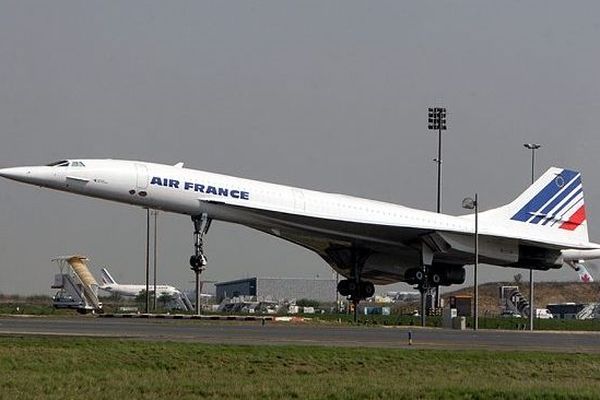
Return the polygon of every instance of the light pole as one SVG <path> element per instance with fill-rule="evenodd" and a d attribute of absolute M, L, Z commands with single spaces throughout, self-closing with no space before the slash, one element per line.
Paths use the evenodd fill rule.
<path fill-rule="evenodd" d="M 446 119 L 446 107 L 430 107 L 428 110 L 428 130 L 437 130 L 438 134 L 438 155 L 434 160 L 437 164 L 437 193 L 436 212 L 441 214 L 441 177 L 442 169 L 441 171 L 442 163 L 442 130 L 447 130 Z M 435 308 L 439 307 L 439 286 L 435 288 Z M 424 314 L 424 305 L 422 311 Z"/>
<path fill-rule="evenodd" d="M 337 286 L 339 282 L 339 272 L 335 271 L 335 297 L 336 305 L 335 309 L 337 314 L 339 314 L 340 309 L 339 294 L 338 289 L 337 291 Z"/>
<path fill-rule="evenodd" d="M 146 235 L 145 258 L 145 285 L 146 289 L 145 298 L 145 313 L 148 314 L 150 309 L 150 304 L 149 281 L 149 276 L 150 274 L 149 269 L 150 247 L 150 209 L 146 208 Z"/>
<path fill-rule="evenodd" d="M 203 285 L 207 283 L 215 283 L 218 281 L 212 280 L 200 280 L 199 279 L 192 281 L 188 281 L 188 283 L 195 283 L 197 288 L 199 294 L 201 295 L 197 295 L 196 298 L 197 303 L 196 303 L 194 312 L 197 313 L 194 315 L 201 315 L 200 310 L 201 312 L 201 304 L 202 306 L 201 296 L 203 288 Z"/>
<path fill-rule="evenodd" d="M 154 209 L 153 213 L 154 217 L 153 254 L 153 309 L 156 313 L 157 303 L 157 293 L 156 289 L 157 283 L 157 235 L 158 227 L 157 225 L 158 211 Z"/>
<path fill-rule="evenodd" d="M 534 273 L 533 269 L 530 269 L 529 279 L 530 283 L 529 314 L 529 330 L 533 331 L 534 327 L 534 316 L 535 312 L 534 303 Z M 540 144 L 532 143 L 525 143 L 524 147 L 531 150 L 531 184 L 535 183 L 534 182 L 535 176 L 535 151 L 542 147 Z"/>
<path fill-rule="evenodd" d="M 478 330 L 478 318 L 479 314 L 478 309 L 478 272 L 479 250 L 478 225 L 478 196 L 477 192 L 473 198 L 465 198 L 462 203 L 462 207 L 468 209 L 474 209 L 475 215 L 474 221 L 475 223 L 474 248 L 474 304 L 473 327 L 474 330 Z"/>

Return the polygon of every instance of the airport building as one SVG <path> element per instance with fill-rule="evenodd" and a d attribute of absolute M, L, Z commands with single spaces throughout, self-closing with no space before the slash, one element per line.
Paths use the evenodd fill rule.
<path fill-rule="evenodd" d="M 267 278 L 254 277 L 224 282 L 216 283 L 216 300 L 219 304 L 223 299 L 241 296 L 254 296 L 262 298 L 270 298 L 277 301 L 298 299 L 309 299 L 324 302 L 335 302 L 336 298 L 336 280 L 332 279 L 277 278 Z"/>

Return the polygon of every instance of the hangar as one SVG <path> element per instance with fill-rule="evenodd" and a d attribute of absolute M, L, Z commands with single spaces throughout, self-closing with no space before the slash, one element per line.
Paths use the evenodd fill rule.
<path fill-rule="evenodd" d="M 276 301 L 296 299 L 306 299 L 317 300 L 323 302 L 336 302 L 336 280 L 315 278 L 311 279 L 299 278 L 270 278 L 252 277 L 241 279 L 216 283 L 216 300 L 219 304 L 223 299 L 241 296 L 254 296 L 264 298 L 269 297 Z"/>

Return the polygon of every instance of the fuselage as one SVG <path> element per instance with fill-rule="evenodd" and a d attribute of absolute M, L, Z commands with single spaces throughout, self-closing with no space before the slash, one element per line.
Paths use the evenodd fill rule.
<path fill-rule="evenodd" d="M 291 214 L 299 214 L 315 218 L 407 228 L 429 231 L 441 231 L 474 234 L 473 215 L 455 216 L 431 212 L 379 201 L 332 193 L 321 192 L 173 166 L 153 163 L 123 160 L 64 160 L 62 165 L 8 168 L 0 170 L 0 175 L 14 180 L 49 188 L 144 207 L 195 216 L 208 211 L 213 219 L 244 224 L 240 216 L 219 207 L 211 207 L 211 203 L 222 203 L 235 206 Z M 515 230 L 512 221 L 487 221 L 483 212 L 479 220 L 478 234 L 528 240 L 532 240 L 527 233 L 527 226 Z M 547 243 L 585 249 L 598 247 L 592 243 L 561 243 L 560 239 L 549 238 Z"/>
<path fill-rule="evenodd" d="M 118 284 L 115 283 L 111 284 L 106 284 L 98 287 L 102 290 L 110 293 L 117 294 L 121 296 L 132 297 L 136 297 L 141 293 L 146 290 L 146 286 L 137 284 Z M 164 294 L 169 295 L 179 294 L 181 292 L 173 286 L 165 285 L 157 285 L 156 289 L 157 297 Z M 150 284 L 150 291 L 154 291 L 154 286 Z"/>
<path fill-rule="evenodd" d="M 375 282 L 388 283 L 405 279 L 405 272 L 424 263 L 426 246 L 435 252 L 433 262 L 444 268 L 460 267 L 473 261 L 473 239 L 475 228 L 473 215 L 454 216 L 416 209 L 394 204 L 339 194 L 321 192 L 184 168 L 181 163 L 174 166 L 138 161 L 81 159 L 58 162 L 48 166 L 21 167 L 1 169 L 0 176 L 30 184 L 137 206 L 193 216 L 207 214 L 212 219 L 245 225 L 299 244 L 316 252 L 337 270 L 346 276 L 350 274 L 342 249 L 354 246 L 368 247 L 369 257 L 362 272 Z M 600 245 L 588 241 L 585 223 L 577 230 L 563 229 L 550 229 L 550 225 L 527 223 L 510 217 L 523 196 L 535 195 L 552 175 L 552 170 L 510 205 L 478 214 L 479 253 L 482 260 L 490 264 L 540 269 L 559 268 L 565 259 L 562 254 L 563 249 L 584 250 L 599 249 Z"/>
<path fill-rule="evenodd" d="M 294 214 L 298 213 L 316 218 L 333 219 L 351 222 L 462 232 L 472 232 L 474 228 L 470 219 L 414 209 L 394 204 L 339 194 L 320 192 L 173 166 L 144 162 L 120 160 L 70 160 L 68 165 L 41 166 L 0 169 L 0 175 L 22 182 L 72 193 L 182 214 L 198 215 L 209 210 L 213 219 L 238 222 L 237 217 L 218 209 L 211 209 L 210 202 L 219 202 L 244 207 Z M 481 234 L 487 229 L 481 226 Z"/>

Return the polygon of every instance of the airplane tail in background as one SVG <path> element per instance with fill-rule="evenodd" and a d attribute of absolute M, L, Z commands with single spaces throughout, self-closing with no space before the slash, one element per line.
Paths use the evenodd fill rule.
<path fill-rule="evenodd" d="M 581 174 L 576 171 L 553 167 L 549 169 L 514 201 L 505 206 L 485 212 L 491 217 L 511 220 L 523 223 L 526 230 L 537 235 L 548 237 L 556 236 L 558 238 L 566 239 L 570 242 L 585 243 L 589 241 Z"/>
<path fill-rule="evenodd" d="M 589 272 L 584 263 L 581 262 L 576 264 L 577 268 L 575 269 L 578 275 L 579 279 L 580 282 L 587 283 L 594 282 L 594 280 L 592 276 Z"/>
<path fill-rule="evenodd" d="M 101 273 L 101 279 L 104 285 L 112 284 L 116 284 L 117 283 L 106 268 L 102 268 Z"/>

